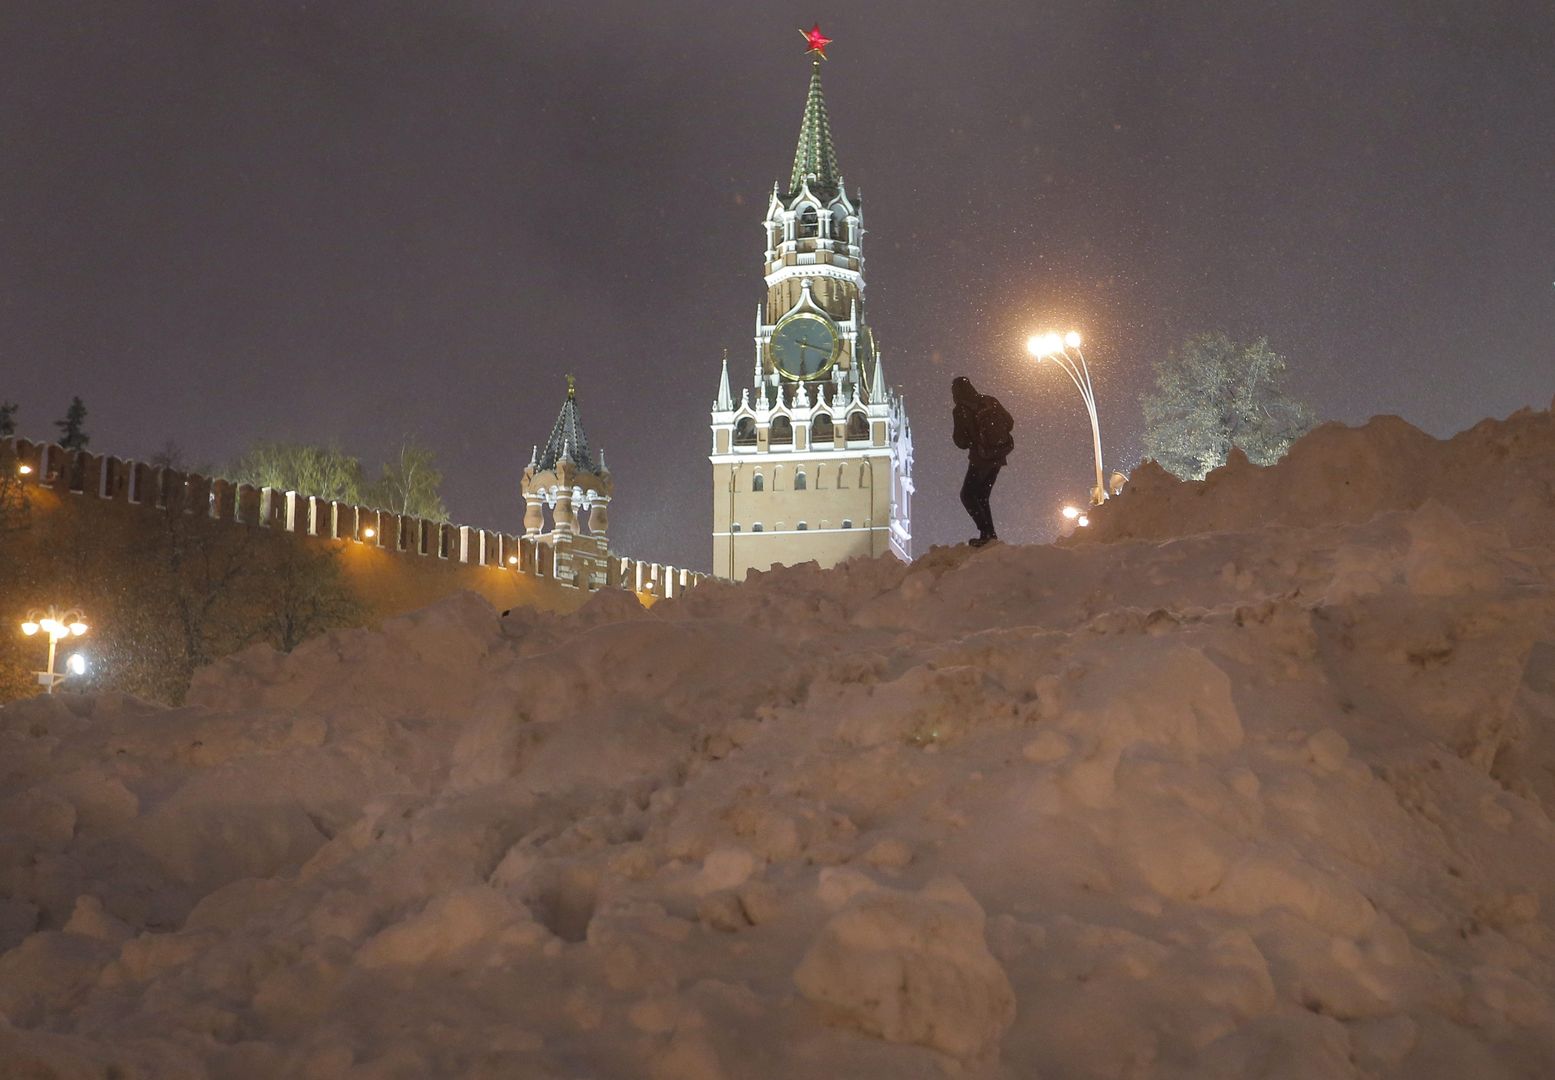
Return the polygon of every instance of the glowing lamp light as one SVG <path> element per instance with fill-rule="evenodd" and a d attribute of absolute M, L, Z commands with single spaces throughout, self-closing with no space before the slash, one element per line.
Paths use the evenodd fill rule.
<path fill-rule="evenodd" d="M 43 671 L 37 672 L 38 682 L 48 694 L 53 694 L 60 685 L 72 675 L 79 675 L 85 673 L 87 661 L 79 652 L 67 658 L 64 663 L 65 671 L 55 670 L 57 644 L 60 640 L 84 635 L 91 629 L 79 609 L 67 609 L 61 613 L 58 609 L 51 607 L 45 612 L 33 610 L 19 626 L 25 636 L 32 637 L 42 632 L 48 638 L 47 665 Z"/>
<path fill-rule="evenodd" d="M 33 472 L 33 468 L 29 465 L 23 464 L 18 467 L 18 473 L 24 476 L 29 475 Z"/>
<path fill-rule="evenodd" d="M 1076 522 L 1079 527 L 1086 527 L 1090 524 L 1088 516 L 1082 514 L 1078 517 Z"/>
<path fill-rule="evenodd" d="M 1065 519 L 1073 521 L 1081 517 L 1082 513 L 1076 506 L 1068 505 L 1061 510 L 1062 515 Z"/>
<path fill-rule="evenodd" d="M 1063 340 L 1057 333 L 1046 333 L 1048 334 L 1035 335 L 1028 339 L 1027 346 L 1028 352 L 1034 357 L 1039 360 L 1061 352 L 1063 347 Z"/>
<path fill-rule="evenodd" d="M 362 529 L 362 534 L 365 539 L 373 539 L 376 535 L 376 530 L 370 527 Z"/>
<path fill-rule="evenodd" d="M 518 556 L 514 555 L 510 555 L 507 560 L 510 565 L 516 565 L 520 562 Z"/>
<path fill-rule="evenodd" d="M 1063 342 L 1066 347 L 1073 348 L 1078 348 L 1082 343 L 1082 337 L 1077 331 L 1068 331 L 1063 338 Z"/>

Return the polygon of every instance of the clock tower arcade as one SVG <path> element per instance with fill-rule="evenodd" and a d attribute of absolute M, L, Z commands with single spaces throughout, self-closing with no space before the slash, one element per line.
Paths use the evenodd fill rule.
<path fill-rule="evenodd" d="M 879 347 L 866 317 L 861 197 L 847 193 L 833 147 L 820 75 L 825 41 L 816 29 L 807 34 L 814 60 L 795 159 L 786 187 L 774 186 L 762 224 L 766 299 L 757 309 L 749 384 L 734 392 L 726 354 L 711 417 L 713 482 L 713 573 L 724 578 L 743 579 L 747 571 L 814 560 L 826 568 L 856 555 L 911 555 L 912 442 L 902 398 L 887 384 Z"/>

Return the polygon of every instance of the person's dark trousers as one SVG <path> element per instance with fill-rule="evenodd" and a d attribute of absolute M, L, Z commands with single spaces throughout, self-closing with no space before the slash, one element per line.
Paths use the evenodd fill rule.
<path fill-rule="evenodd" d="M 1001 467 L 1000 463 L 985 463 L 970 460 L 960 495 L 964 507 L 979 530 L 980 538 L 987 539 L 996 536 L 990 506 L 990 495 Z"/>

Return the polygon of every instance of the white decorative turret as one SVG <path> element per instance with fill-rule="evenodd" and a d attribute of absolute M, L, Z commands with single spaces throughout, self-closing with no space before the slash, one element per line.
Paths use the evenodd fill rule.
<path fill-rule="evenodd" d="M 883 373 L 883 361 L 877 352 L 875 360 L 872 380 L 869 393 L 871 402 L 877 404 L 885 404 L 888 400 L 888 395 Z"/>
<path fill-rule="evenodd" d="M 728 357 L 727 350 L 725 350 L 722 365 L 722 369 L 717 397 L 713 407 L 717 411 L 728 411 L 734 409 L 728 370 Z"/>

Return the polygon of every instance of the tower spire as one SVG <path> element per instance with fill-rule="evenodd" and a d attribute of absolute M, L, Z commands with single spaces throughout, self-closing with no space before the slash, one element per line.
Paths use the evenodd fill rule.
<path fill-rule="evenodd" d="M 888 398 L 888 393 L 883 372 L 883 364 L 878 351 L 874 358 L 874 367 L 869 394 L 871 404 L 885 404 Z"/>
<path fill-rule="evenodd" d="M 829 198 L 839 191 L 839 169 L 831 135 L 820 75 L 821 59 L 817 58 L 812 63 L 812 71 L 789 189 L 789 193 L 797 192 L 808 176 L 816 177 L 810 189 L 821 198 Z"/>
<path fill-rule="evenodd" d="M 576 399 L 575 379 L 571 374 L 566 376 L 568 388 L 567 397 L 535 466 L 540 471 L 554 468 L 559 461 L 566 460 L 588 472 L 596 472 L 595 461 L 590 452 L 588 439 L 583 429 Z"/>
<path fill-rule="evenodd" d="M 732 396 L 728 371 L 728 350 L 724 348 L 723 355 L 722 372 L 717 397 L 713 408 L 723 411 L 729 411 L 735 408 Z"/>

